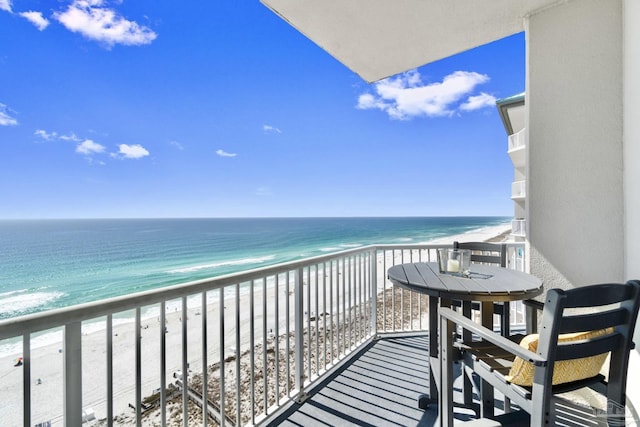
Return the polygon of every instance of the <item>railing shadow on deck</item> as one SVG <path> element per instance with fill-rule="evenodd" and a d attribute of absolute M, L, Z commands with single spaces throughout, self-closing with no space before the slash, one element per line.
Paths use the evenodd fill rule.
<path fill-rule="evenodd" d="M 331 374 L 353 355 L 387 333 L 428 331 L 428 297 L 395 288 L 386 279 L 386 270 L 393 265 L 406 262 L 435 262 L 437 248 L 448 245 L 379 245 L 369 246 L 273 266 L 37 314 L 0 321 L 0 344 L 12 345 L 23 359 L 22 367 L 4 374 L 0 390 L 4 422 L 14 425 L 28 425 L 48 421 L 57 424 L 79 425 L 92 413 L 103 425 L 150 424 L 152 420 L 164 426 L 170 418 L 201 425 L 241 425 L 266 423 L 289 403 L 305 399 L 308 390 Z M 524 256 L 523 244 L 509 244 L 509 268 L 521 269 Z M 61 343 L 40 347 L 38 343 L 42 335 L 61 332 Z M 189 401 L 197 389 L 209 399 L 208 411 Z M 511 317 L 517 323 L 524 324 L 524 310 L 515 303 Z M 184 375 L 191 387 L 175 388 Z"/>
<path fill-rule="evenodd" d="M 420 425 L 431 426 L 435 423 L 437 411 L 426 411 L 419 409 L 417 404 L 419 395 L 428 393 L 428 334 L 415 335 L 391 336 L 372 341 L 351 357 L 348 362 L 338 370 L 324 378 L 312 392 L 308 399 L 301 403 L 294 403 L 285 411 L 270 421 L 269 426 L 324 425 L 358 425 L 363 426 L 386 425 Z"/>

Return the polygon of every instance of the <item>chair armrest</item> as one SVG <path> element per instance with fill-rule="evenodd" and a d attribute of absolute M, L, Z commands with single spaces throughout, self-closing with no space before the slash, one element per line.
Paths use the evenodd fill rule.
<path fill-rule="evenodd" d="M 526 349 L 489 329 L 482 326 L 452 310 L 446 307 L 440 307 L 439 311 L 440 317 L 443 317 L 487 340 L 509 352 L 537 366 L 547 366 L 547 361 L 537 354 Z"/>

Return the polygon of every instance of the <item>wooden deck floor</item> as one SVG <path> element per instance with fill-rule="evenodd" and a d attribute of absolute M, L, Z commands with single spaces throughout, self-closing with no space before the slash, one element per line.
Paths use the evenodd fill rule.
<path fill-rule="evenodd" d="M 311 392 L 310 396 L 303 404 L 295 404 L 268 425 L 275 426 L 433 426 L 438 425 L 437 408 L 432 404 L 426 411 L 418 408 L 418 397 L 422 394 L 428 394 L 428 335 L 386 337 L 369 344 L 336 373 L 330 376 Z M 564 400 L 555 403 L 559 418 L 557 425 L 570 426 L 607 426 L 606 419 L 595 416 L 591 404 L 598 393 L 588 389 L 583 395 L 569 396 L 575 402 Z M 455 419 L 462 421 L 474 419 L 473 411 L 456 408 Z M 454 384 L 454 399 L 461 401 L 460 377 Z M 503 408 L 500 395 L 496 395 L 496 410 L 499 414 Z M 602 395 L 597 398 L 602 403 Z"/>
<path fill-rule="evenodd" d="M 418 408 L 418 396 L 428 392 L 428 335 L 407 337 L 385 338 L 374 342 L 368 346 L 338 373 L 330 377 L 301 405 L 296 405 L 280 418 L 275 420 L 271 425 L 294 426 L 348 426 L 352 425 L 365 426 L 433 426 L 436 421 L 436 407 L 425 411 Z"/>

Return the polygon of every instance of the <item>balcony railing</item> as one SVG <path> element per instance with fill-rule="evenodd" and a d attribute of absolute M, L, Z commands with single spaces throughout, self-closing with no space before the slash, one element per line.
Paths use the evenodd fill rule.
<path fill-rule="evenodd" d="M 52 425 L 79 425 L 90 416 L 106 420 L 106 425 L 150 423 L 149 414 L 157 414 L 156 422 L 166 426 L 168 418 L 182 420 L 183 425 L 241 425 L 262 423 L 293 400 L 304 401 L 306 392 L 357 350 L 377 336 L 390 332 L 428 331 L 428 297 L 394 287 L 386 278 L 386 270 L 393 265 L 406 262 L 435 261 L 437 245 L 383 245 L 365 247 L 244 272 L 7 320 L 0 321 L 0 344 L 13 343 L 22 357 L 21 376 L 14 385 L 6 376 L 0 384 L 3 424 L 28 426 L 50 421 Z M 508 268 L 522 269 L 524 244 L 508 243 Z M 61 332 L 62 342 L 54 356 L 37 342 L 43 335 Z M 513 304 L 511 318 L 516 326 L 524 326 L 525 318 L 522 304 Z"/>
<path fill-rule="evenodd" d="M 527 198 L 526 197 L 526 181 L 522 180 L 520 181 L 516 181 L 512 182 L 512 193 L 511 198 L 515 200 L 519 200 Z"/>
<path fill-rule="evenodd" d="M 508 150 L 509 152 L 525 147 L 526 143 L 526 138 L 525 129 L 523 129 L 513 134 L 508 136 Z"/>
<path fill-rule="evenodd" d="M 525 129 L 522 130 L 509 136 L 508 139 L 508 153 L 513 163 L 515 168 L 524 168 L 526 165 L 526 136 Z"/>
<path fill-rule="evenodd" d="M 513 236 L 524 237 L 526 236 L 526 220 L 524 219 L 514 219 L 516 220 L 512 220 L 512 231 L 511 233 Z"/>

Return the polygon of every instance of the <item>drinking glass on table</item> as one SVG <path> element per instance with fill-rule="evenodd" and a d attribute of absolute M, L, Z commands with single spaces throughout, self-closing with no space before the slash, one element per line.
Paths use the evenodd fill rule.
<path fill-rule="evenodd" d="M 466 249 L 450 248 L 439 248 L 437 252 L 439 269 L 440 273 L 449 274 L 467 277 L 470 273 L 470 263 L 471 251 Z"/>

